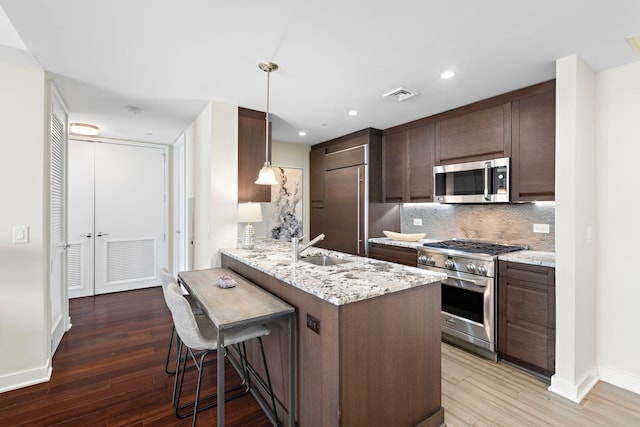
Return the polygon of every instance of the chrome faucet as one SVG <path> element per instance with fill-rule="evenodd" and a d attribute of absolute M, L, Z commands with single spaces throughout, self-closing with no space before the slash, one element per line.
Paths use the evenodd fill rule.
<path fill-rule="evenodd" d="M 300 257 L 300 254 L 307 249 L 325 238 L 325 235 L 322 233 L 316 237 L 308 243 L 300 248 L 299 243 L 305 236 L 299 238 L 295 237 L 292 237 L 292 260 L 294 265 Z"/>

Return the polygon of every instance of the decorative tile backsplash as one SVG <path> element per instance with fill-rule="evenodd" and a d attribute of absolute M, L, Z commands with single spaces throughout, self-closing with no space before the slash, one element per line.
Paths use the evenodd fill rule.
<path fill-rule="evenodd" d="M 554 252 L 555 246 L 555 202 L 540 202 L 538 203 L 473 205 L 451 205 L 430 203 L 420 204 L 402 204 L 401 209 L 401 233 L 415 233 L 422 232 L 427 233 L 427 238 L 438 239 L 466 238 L 513 244 L 526 244 L 533 250 Z M 548 224 L 551 231 L 547 234 L 533 232 L 533 224 Z M 422 219 L 422 225 L 414 225 L 414 219 Z"/>

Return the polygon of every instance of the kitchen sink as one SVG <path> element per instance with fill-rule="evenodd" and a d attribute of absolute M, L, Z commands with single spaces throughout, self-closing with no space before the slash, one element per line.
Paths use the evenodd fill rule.
<path fill-rule="evenodd" d="M 349 262 L 347 260 L 327 255 L 319 255 L 315 256 L 301 257 L 300 260 L 305 262 L 319 266 L 329 266 L 341 264 Z"/>

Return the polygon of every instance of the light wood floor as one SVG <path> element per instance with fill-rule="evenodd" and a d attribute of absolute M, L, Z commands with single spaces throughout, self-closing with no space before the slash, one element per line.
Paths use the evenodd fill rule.
<path fill-rule="evenodd" d="M 497 363 L 479 358 L 444 343 L 442 349 L 442 405 L 445 409 L 445 420 L 448 427 L 469 426 L 608 426 L 640 426 L 640 396 L 600 381 L 579 405 L 547 391 L 548 384 L 536 377 L 504 363 Z"/>

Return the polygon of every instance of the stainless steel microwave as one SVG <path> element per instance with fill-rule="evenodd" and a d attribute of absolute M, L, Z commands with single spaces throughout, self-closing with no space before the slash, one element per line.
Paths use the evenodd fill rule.
<path fill-rule="evenodd" d="M 502 203 L 510 201 L 510 157 L 497 159 L 439 166 L 435 166 L 433 170 L 434 180 L 434 201 L 441 203 Z"/>

